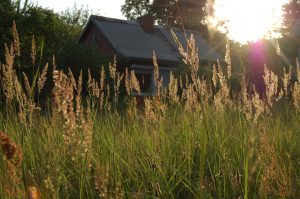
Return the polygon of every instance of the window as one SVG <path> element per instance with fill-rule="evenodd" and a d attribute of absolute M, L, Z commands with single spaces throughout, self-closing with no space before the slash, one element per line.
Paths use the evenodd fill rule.
<path fill-rule="evenodd" d="M 141 93 L 151 93 L 152 91 L 152 74 L 150 73 L 142 73 L 136 72 L 136 77 L 139 82 L 141 90 Z"/>

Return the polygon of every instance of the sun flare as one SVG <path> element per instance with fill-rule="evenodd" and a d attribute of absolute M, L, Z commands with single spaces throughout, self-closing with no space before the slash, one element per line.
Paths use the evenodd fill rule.
<path fill-rule="evenodd" d="M 289 1 L 287 0 L 215 0 L 214 7 L 214 16 L 210 17 L 210 21 L 213 25 L 217 26 L 220 31 L 226 32 L 229 38 L 233 40 L 237 41 L 241 43 L 245 43 L 259 40 L 263 38 L 276 38 L 280 36 L 280 34 L 276 33 L 276 29 L 280 28 L 283 18 L 283 13 L 282 6 Z"/>

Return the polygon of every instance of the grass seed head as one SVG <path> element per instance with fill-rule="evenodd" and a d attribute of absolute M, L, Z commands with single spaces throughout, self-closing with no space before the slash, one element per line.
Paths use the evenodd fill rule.
<path fill-rule="evenodd" d="M 36 51 L 36 47 L 35 38 L 33 34 L 32 38 L 31 53 L 31 57 L 33 65 L 35 64 L 36 56 L 37 52 Z"/>
<path fill-rule="evenodd" d="M 21 55 L 20 44 L 19 37 L 16 24 L 14 20 L 13 23 L 12 31 L 13 35 L 13 46 L 15 55 L 19 57 Z"/>

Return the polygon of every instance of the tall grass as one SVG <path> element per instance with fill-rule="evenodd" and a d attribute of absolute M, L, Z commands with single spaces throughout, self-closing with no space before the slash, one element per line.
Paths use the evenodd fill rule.
<path fill-rule="evenodd" d="M 183 60 L 190 69 L 190 73 L 184 77 L 176 78 L 172 73 L 169 87 L 163 87 L 159 74 L 159 67 L 154 53 L 154 76 L 156 88 L 156 95 L 141 100 L 130 93 L 140 93 L 140 86 L 134 72 L 126 70 L 125 74 L 118 73 L 116 61 L 109 66 L 109 72 L 102 68 L 99 82 L 89 73 L 87 88 L 88 96 L 82 97 L 83 74 L 76 78 L 71 71 L 67 74 L 57 69 L 55 59 L 42 70 L 38 70 L 32 83 L 28 79 L 22 84 L 15 70 L 15 57 L 19 54 L 17 40 L 6 48 L 6 62 L 1 64 L 1 87 L 5 106 L 0 113 L 0 143 L 2 150 L 0 164 L 0 198 L 166 198 L 300 198 L 300 155 L 299 112 L 300 92 L 299 85 L 288 86 L 288 72 L 282 80 L 266 68 L 265 72 L 266 94 L 262 97 L 254 90 L 249 91 L 245 81 L 241 82 L 242 88 L 240 92 L 233 94 L 229 83 L 231 72 L 230 53 L 227 53 L 228 70 L 224 72 L 220 64 L 212 67 L 213 75 L 212 80 L 198 75 L 199 65 L 198 53 L 192 36 L 185 49 L 173 35 L 179 46 Z M 45 76 L 48 71 L 52 72 L 53 80 L 52 97 L 45 111 L 41 111 L 41 106 L 36 100 L 46 81 Z M 125 97 L 119 94 L 125 84 L 127 93 Z M 280 81 L 283 85 L 278 90 Z M 125 107 L 119 108 L 121 102 Z"/>

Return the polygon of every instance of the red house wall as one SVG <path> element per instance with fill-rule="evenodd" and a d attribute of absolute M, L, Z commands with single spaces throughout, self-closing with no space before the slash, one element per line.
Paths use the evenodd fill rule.
<path fill-rule="evenodd" d="M 100 54 L 101 55 L 106 58 L 112 58 L 115 54 L 115 52 L 109 43 L 103 36 L 101 32 L 92 24 L 90 24 L 87 28 L 87 29 L 80 42 L 80 43 L 84 44 L 88 46 L 93 46 L 97 49 L 99 50 Z"/>

